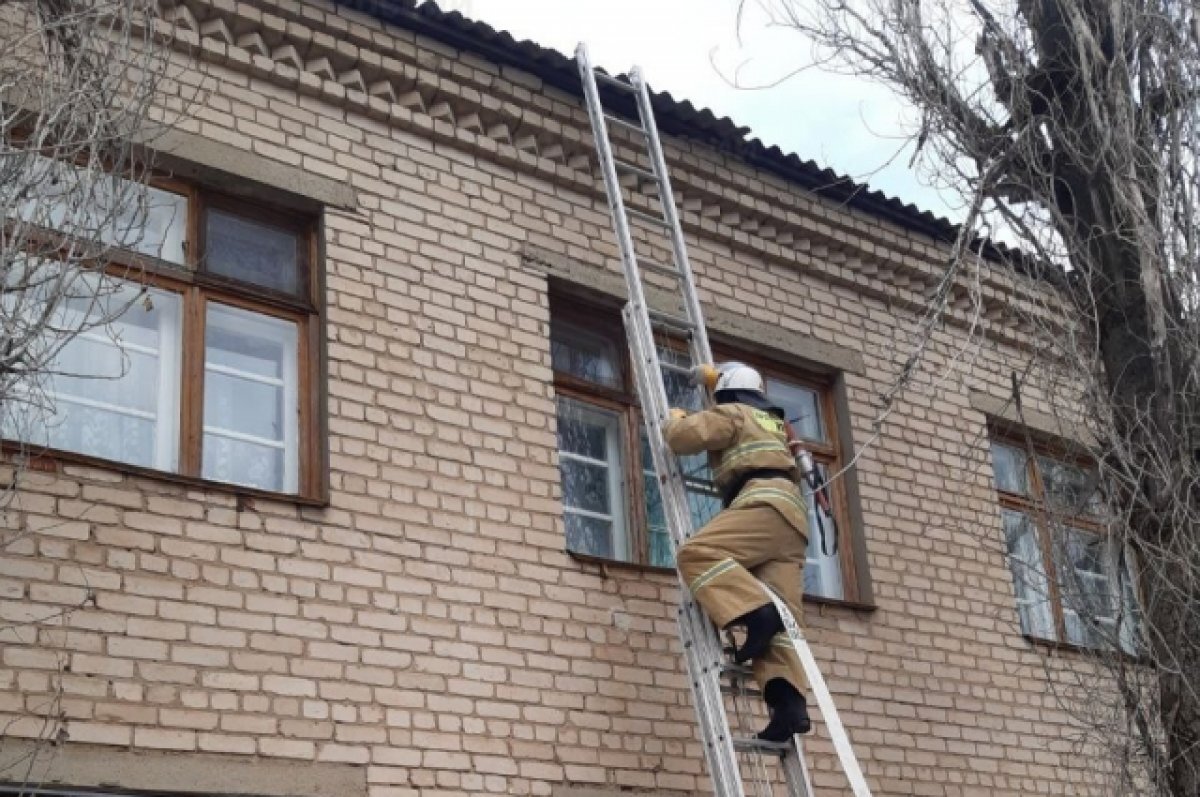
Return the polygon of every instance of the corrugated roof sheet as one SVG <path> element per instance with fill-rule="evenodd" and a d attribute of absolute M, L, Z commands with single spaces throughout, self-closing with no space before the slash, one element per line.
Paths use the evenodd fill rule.
<path fill-rule="evenodd" d="M 677 100 L 668 93 L 651 91 L 658 129 L 667 134 L 695 139 L 799 185 L 812 192 L 941 241 L 953 241 L 959 232 L 958 225 L 819 165 L 750 137 L 751 129 L 684 100 Z M 418 4 L 417 0 L 335 0 L 336 4 L 350 8 L 499 63 L 532 73 L 556 88 L 582 98 L 582 89 L 575 60 L 528 40 L 518 41 L 506 31 L 498 31 L 486 23 L 468 19 L 457 11 L 445 12 L 433 2 Z M 630 97 L 603 89 L 605 105 L 628 113 L 634 110 Z"/>

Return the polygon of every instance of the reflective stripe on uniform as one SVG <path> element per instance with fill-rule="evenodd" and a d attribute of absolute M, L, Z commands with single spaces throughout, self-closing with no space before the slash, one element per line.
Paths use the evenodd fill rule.
<path fill-rule="evenodd" d="M 749 456 L 762 453 L 780 453 L 791 459 L 790 453 L 784 444 L 774 440 L 761 440 L 748 443 L 726 450 L 722 455 L 719 463 L 714 471 L 714 478 L 719 478 L 729 471 L 735 463 Z"/>
<path fill-rule="evenodd" d="M 783 500 L 792 504 L 802 513 L 807 513 L 808 509 L 805 500 L 799 494 L 772 487 L 758 487 L 742 491 L 730 506 L 735 508 L 753 501 Z"/>
<path fill-rule="evenodd" d="M 738 563 L 730 557 L 722 560 L 705 571 L 695 578 L 689 585 L 689 589 L 694 593 L 708 584 L 713 580 L 737 567 Z"/>
<path fill-rule="evenodd" d="M 795 649 L 791 639 L 786 632 L 778 632 L 772 639 L 771 645 L 773 646 L 785 648 L 794 652 Z"/>

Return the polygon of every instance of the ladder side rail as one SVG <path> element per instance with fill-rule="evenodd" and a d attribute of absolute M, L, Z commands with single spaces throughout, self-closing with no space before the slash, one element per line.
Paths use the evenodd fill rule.
<path fill-rule="evenodd" d="M 669 406 L 628 218 L 637 213 L 626 208 L 597 85 L 597 77 L 584 45 L 577 50 L 584 92 L 630 299 L 623 314 L 632 352 L 638 393 L 642 401 L 652 456 L 660 481 L 660 493 L 674 548 L 694 532 L 683 475 L 662 434 Z M 716 632 L 690 594 L 686 584 L 681 584 L 680 633 L 709 769 L 718 797 L 746 797 L 721 688 L 723 653 Z M 693 362 L 712 362 L 711 351 L 655 122 L 646 83 L 635 68 L 629 87 L 612 78 L 605 78 L 634 93 L 660 195 L 662 218 L 651 220 L 668 229 L 689 326 L 689 349 Z M 869 797 L 864 781 L 860 792 L 853 776 L 863 781 L 823 679 L 791 614 L 768 589 L 785 620 L 789 635 L 813 684 L 821 684 L 816 694 L 856 797 Z M 782 762 L 791 797 L 811 797 L 811 788 L 800 742 L 794 739 Z M 762 778 L 758 786 L 771 787 Z"/>
<path fill-rule="evenodd" d="M 804 635 L 791 612 L 775 592 L 764 584 L 763 588 L 775 605 L 782 619 L 787 633 L 798 655 L 821 712 L 824 723 L 828 730 L 844 773 L 855 797 L 872 797 L 831 694 Z"/>
<path fill-rule="evenodd" d="M 720 797 L 745 797 L 736 754 L 733 748 L 728 719 L 719 686 L 719 677 L 715 675 L 711 657 L 705 653 L 706 620 L 698 606 L 689 600 L 679 610 L 680 635 L 685 641 L 685 651 L 688 656 L 689 680 L 704 744 L 704 750 L 715 792 Z"/>
<path fill-rule="evenodd" d="M 714 780 L 718 780 L 722 770 L 718 759 L 714 758 L 719 752 L 714 748 L 720 741 L 714 731 L 719 718 L 715 715 L 714 708 L 707 699 L 703 680 L 704 668 L 696 642 L 693 638 L 691 619 L 685 607 L 681 606 L 678 611 L 678 628 L 681 646 L 687 669 L 688 681 L 693 700 L 692 704 L 698 715 L 705 757 L 709 764 L 709 769 L 714 775 Z"/>
<path fill-rule="evenodd" d="M 693 365 L 713 362 L 712 354 L 703 317 L 703 313 L 695 287 L 694 276 L 687 253 L 687 249 L 678 215 L 647 85 L 638 67 L 631 71 L 631 80 L 635 88 L 640 120 L 647 133 L 648 145 L 651 163 L 657 177 L 663 214 L 669 228 L 677 267 L 681 275 L 681 282 L 684 287 L 685 309 L 694 327 L 691 343 L 694 357 Z"/>
<path fill-rule="evenodd" d="M 658 477 L 660 495 L 668 528 L 671 534 L 673 552 L 689 536 L 692 529 L 691 517 L 686 504 L 686 491 L 679 462 L 667 449 L 664 437 L 665 420 L 669 409 L 662 380 L 653 377 L 660 373 L 652 334 L 649 330 L 648 318 L 630 303 L 623 308 L 623 319 L 630 348 L 637 393 L 642 401 L 643 417 L 655 472 Z"/>
<path fill-rule="evenodd" d="M 614 164 L 610 162 L 606 172 L 614 223 L 617 227 L 631 300 L 623 310 L 627 336 L 632 352 L 638 393 L 642 403 L 652 457 L 656 471 L 660 476 L 660 492 L 669 529 L 676 547 L 692 534 L 693 527 L 684 481 L 677 458 L 669 450 L 664 440 L 663 429 L 669 409 L 648 308 L 645 301 L 624 207 Z M 745 797 L 745 787 L 720 687 L 723 653 L 716 631 L 688 592 L 686 584 L 681 586 L 685 606 L 681 619 L 685 621 L 683 636 L 694 644 L 693 692 L 714 788 L 721 797 Z M 690 272 L 680 272 L 680 283 L 692 334 L 689 340 L 693 361 L 708 362 L 711 358 Z M 764 773 L 755 781 L 756 793 L 771 794 L 770 787 Z M 675 227 L 672 231 L 677 264 L 683 237 Z M 601 146 L 601 160 L 612 159 L 611 150 Z M 593 98 L 597 104 L 588 108 L 595 120 L 599 96 Z"/>
<path fill-rule="evenodd" d="M 621 257 L 629 298 L 640 316 L 638 321 L 649 330 L 646 300 L 623 197 L 597 86 L 596 75 L 585 46 L 581 44 L 576 50 L 589 116 L 606 189 L 606 194 Z M 666 406 L 667 400 L 661 378 L 657 383 L 648 385 L 648 392 L 640 395 L 644 405 Z M 646 354 L 658 368 L 657 352 L 652 347 Z"/>
<path fill-rule="evenodd" d="M 658 377 L 661 368 L 647 318 L 629 303 L 623 310 L 627 338 L 630 344 L 637 392 L 642 402 L 643 416 L 655 471 L 659 479 L 659 487 L 668 526 L 675 547 L 683 543 L 693 531 L 690 512 L 688 508 L 683 476 L 678 460 L 666 447 L 664 427 L 669 408 L 662 380 Z"/>
<path fill-rule="evenodd" d="M 729 735 L 728 719 L 719 687 L 720 665 L 719 641 L 681 579 L 680 587 L 683 604 L 680 611 L 681 640 L 688 658 L 689 680 L 702 734 L 705 754 L 716 793 L 722 797 L 743 797 L 744 793 Z M 673 551 L 688 536 L 692 526 L 684 485 L 678 462 L 667 450 L 662 431 L 667 401 L 655 358 L 650 356 L 654 346 L 648 315 L 628 303 L 623 310 L 623 318 L 630 346 L 637 391 L 644 401 L 654 394 L 649 383 L 657 383 L 662 399 L 658 406 L 643 406 L 649 442 L 668 528 L 671 533 Z"/>
<path fill-rule="evenodd" d="M 652 378 L 660 373 L 648 311 L 627 218 L 595 79 L 595 74 L 585 47 L 581 44 L 576 53 L 591 123 L 630 299 L 626 309 L 626 328 L 633 348 L 638 390 L 647 418 L 652 418 L 649 429 L 657 472 L 667 477 L 662 481 L 664 506 L 673 538 L 680 540 L 688 536 L 690 519 L 678 513 L 679 501 L 672 500 L 673 487 L 683 488 L 677 464 L 668 462 L 662 451 L 661 425 L 669 407 L 662 378 Z M 744 797 L 731 746 L 714 739 L 714 744 L 706 744 L 706 753 L 714 783 L 720 797 Z M 706 677 L 702 670 L 695 680 L 698 712 L 703 734 L 712 738 L 720 728 L 727 733 L 723 704 L 711 699 L 717 685 L 715 678 Z"/>
<path fill-rule="evenodd" d="M 800 737 L 793 737 L 791 750 L 785 755 L 783 765 L 785 769 L 788 792 L 788 797 L 813 797 L 814 794 L 803 743 Z"/>
<path fill-rule="evenodd" d="M 681 583 L 680 622 L 684 637 L 691 642 L 693 690 L 698 717 L 706 743 L 705 751 L 714 785 L 721 797 L 744 797 L 746 785 L 742 777 L 721 689 L 721 674 L 724 663 L 722 647 L 715 629 L 692 596 L 686 584 Z M 660 491 L 665 515 L 675 548 L 685 540 L 693 526 L 684 483 L 678 462 L 666 445 L 662 432 L 666 407 L 645 411 L 651 452 L 660 481 Z M 637 322 L 635 308 L 627 304 L 623 313 L 634 359 L 634 373 L 639 383 L 653 381 L 661 383 L 645 354 L 647 347 L 654 345 L 652 334 Z"/>

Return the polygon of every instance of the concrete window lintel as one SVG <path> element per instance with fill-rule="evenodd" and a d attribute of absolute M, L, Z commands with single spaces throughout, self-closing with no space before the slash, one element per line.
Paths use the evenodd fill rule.
<path fill-rule="evenodd" d="M 1028 408 L 1022 408 L 1020 412 L 1012 398 L 999 398 L 991 394 L 978 390 L 970 390 L 969 401 L 971 408 L 996 421 L 1024 428 L 1041 436 L 1055 438 L 1074 445 L 1092 448 L 1096 446 L 1096 439 L 1090 430 L 1082 423 L 1075 423 L 1052 414 Z"/>
<path fill-rule="evenodd" d="M 858 352 L 745 316 L 726 311 L 718 307 L 704 306 L 705 322 L 712 340 L 736 347 L 749 345 L 782 363 L 820 372 L 842 372 L 862 375 L 865 371 L 862 355 Z M 535 247 L 527 247 L 522 255 L 525 266 L 567 285 L 622 301 L 627 297 L 623 276 Z M 677 299 L 666 291 L 650 288 L 646 292 L 647 301 L 653 309 L 676 313 Z"/>
<path fill-rule="evenodd" d="M 195 180 L 209 187 L 246 198 L 293 206 L 297 209 L 313 211 L 328 207 L 352 212 L 357 209 L 356 191 L 348 184 L 214 140 L 175 129 L 159 132 L 142 146 L 154 153 L 154 165 L 180 178 Z"/>

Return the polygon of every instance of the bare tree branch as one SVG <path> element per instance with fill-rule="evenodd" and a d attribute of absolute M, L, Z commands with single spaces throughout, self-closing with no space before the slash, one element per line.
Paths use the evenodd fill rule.
<path fill-rule="evenodd" d="M 961 287 L 936 291 L 918 324 L 911 354 L 883 397 L 886 405 L 914 386 L 938 320 L 985 265 L 969 245 L 982 230 L 1002 230 L 1049 272 L 1066 273 L 1012 307 L 1035 342 L 1013 397 L 1030 390 L 1087 440 L 1098 465 L 1115 590 L 1140 593 L 1138 616 L 1111 620 L 1098 598 L 1065 563 L 1048 589 L 1074 603 L 1075 619 L 1097 643 L 1066 686 L 1062 667 L 1046 673 L 1078 720 L 1085 748 L 1106 753 L 1106 794 L 1192 796 L 1200 793 L 1200 272 L 1198 144 L 1200 140 L 1200 14 L 1195 5 L 1158 0 L 1107 2 L 1092 0 L 811 0 L 760 0 L 773 24 L 791 27 L 817 46 L 817 61 L 888 85 L 919 112 L 917 163 L 942 186 L 958 191 L 969 211 L 942 284 Z M 1041 520 L 1067 547 L 1054 551 L 1066 563 L 1079 553 L 1068 518 L 1049 510 Z M 1137 658 L 1123 651 L 1137 637 Z"/>
<path fill-rule="evenodd" d="M 121 249 L 123 260 L 163 256 L 163 229 L 178 205 L 167 193 L 151 187 L 147 144 L 171 125 L 163 86 L 173 81 L 172 50 L 154 0 L 0 0 L 0 437 L 25 444 L 21 450 L 6 453 L 0 493 L 0 552 L 37 553 L 44 520 L 34 525 L 21 509 L 20 492 L 28 459 L 51 441 L 62 387 L 72 377 L 101 375 L 77 373 L 62 355 L 67 345 L 81 338 L 121 340 L 117 322 L 129 309 L 149 300 L 134 266 L 117 273 L 107 268 L 114 252 Z M 60 607 L 31 605 L 25 619 L 0 623 L 0 640 L 16 639 L 54 652 L 59 665 L 47 688 L 26 694 L 26 714 L 0 726 L 0 744 L 10 734 L 39 740 L 26 758 L 0 762 L 0 780 L 26 782 L 36 763 L 66 736 L 62 679 L 70 655 L 61 640 L 47 635 L 47 626 L 68 628 L 74 615 L 91 608 L 92 590 L 78 604 Z"/>

